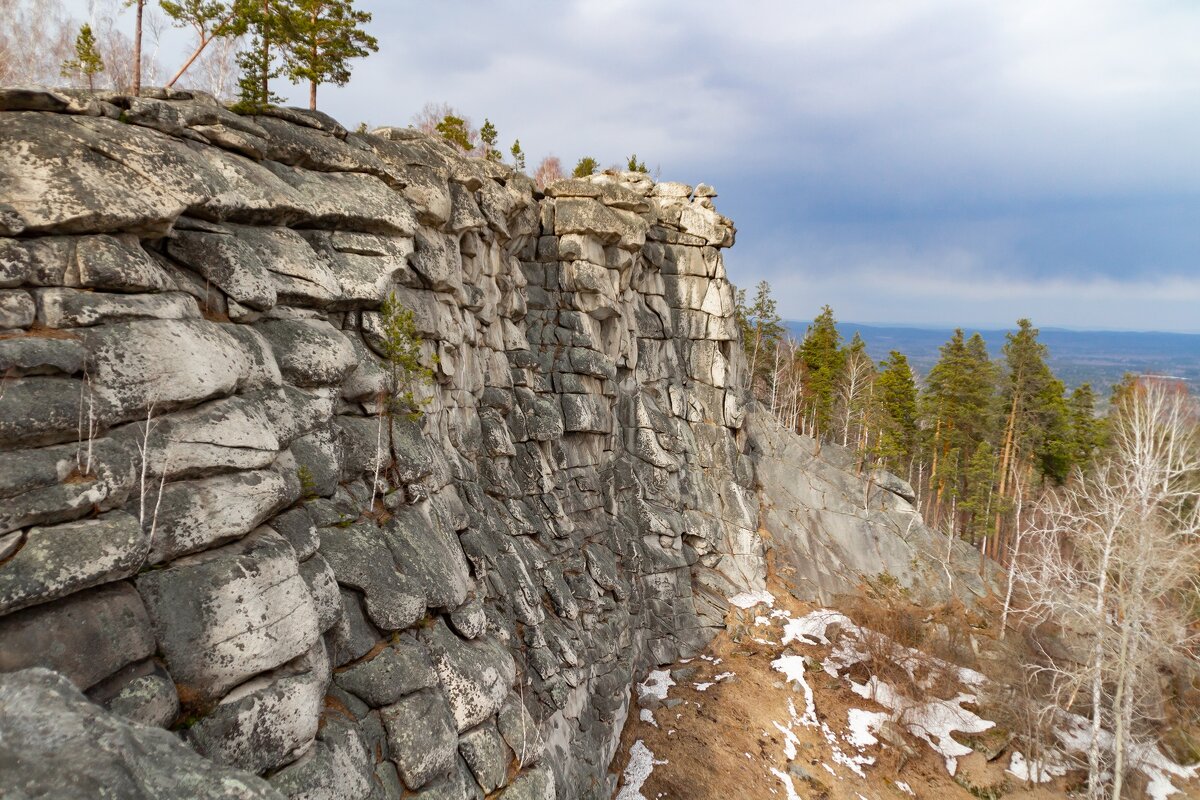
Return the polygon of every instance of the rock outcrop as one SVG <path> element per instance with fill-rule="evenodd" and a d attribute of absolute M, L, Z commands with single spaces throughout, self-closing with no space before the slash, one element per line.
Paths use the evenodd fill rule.
<path fill-rule="evenodd" d="M 0 670 L 52 668 L 113 714 L 103 726 L 130 741 L 166 741 L 143 725 L 171 728 L 212 766 L 213 785 L 244 781 L 224 796 L 271 796 L 253 772 L 290 797 L 600 798 L 612 793 L 607 768 L 628 709 L 630 686 L 653 664 L 696 653 L 723 622 L 727 595 L 762 585 L 763 562 L 733 297 L 721 257 L 735 230 L 713 207 L 713 193 L 626 172 L 560 182 L 539 193 L 528 178 L 405 128 L 355 135 L 322 114 L 291 110 L 243 118 L 198 93 L 159 92 L 143 98 L 4 90 L 0 127 Z M 420 421 L 380 412 L 387 369 L 381 303 L 391 295 L 412 312 L 433 377 Z M 0 727 L 6 734 L 37 711 L 32 698 L 53 694 L 45 713 L 101 717 L 44 672 L 6 676 Z"/>
<path fill-rule="evenodd" d="M 539 193 L 527 177 L 406 128 L 351 134 L 326 115 L 290 109 L 239 117 L 203 95 L 161 90 L 139 97 L 0 89 L 0 674 L 0 744 L 0 769 L 44 760 L 16 790 L 37 797 L 54 783 L 71 719 L 107 743 L 88 756 L 98 775 L 123 772 L 129 796 L 197 796 L 202 783 L 213 797 L 372 798 L 609 798 L 614 784 L 607 771 L 637 683 L 651 666 L 695 655 L 724 623 L 730 595 L 762 590 L 771 539 L 802 592 L 817 597 L 852 589 L 856 576 L 886 571 L 915 582 L 941 573 L 940 547 L 906 501 L 903 481 L 884 475 L 864 484 L 749 407 L 732 292 L 721 257 L 735 230 L 713 207 L 714 192 L 628 172 L 561 181 Z M 433 381 L 412 387 L 422 404 L 420 419 L 389 409 L 389 334 L 381 306 L 390 296 L 411 313 Z M 94 796 L 86 783 L 63 783 L 62 796 Z"/>

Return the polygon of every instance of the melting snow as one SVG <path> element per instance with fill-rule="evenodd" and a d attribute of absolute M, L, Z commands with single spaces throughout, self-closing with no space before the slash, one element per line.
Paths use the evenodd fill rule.
<path fill-rule="evenodd" d="M 792 783 L 791 776 L 775 768 L 771 768 L 771 772 L 783 785 L 787 792 L 788 800 L 803 800 L 796 792 Z"/>
<path fill-rule="evenodd" d="M 668 670 L 655 670 L 650 672 L 645 681 L 638 686 L 639 698 L 651 697 L 661 700 L 666 700 L 670 686 L 676 685 Z"/>
<path fill-rule="evenodd" d="M 641 709 L 640 712 L 639 717 L 642 722 L 647 723 L 657 728 L 658 725 L 653 713 L 650 709 Z"/>
<path fill-rule="evenodd" d="M 775 599 L 773 595 L 765 590 L 757 590 L 759 591 L 740 593 L 729 598 L 729 603 L 732 605 L 742 609 L 749 609 L 757 605 L 762 604 L 769 606 L 773 606 Z"/>
<path fill-rule="evenodd" d="M 874 733 L 887 721 L 889 715 L 883 712 L 873 712 L 860 709 L 850 709 L 848 719 L 850 731 L 846 738 L 851 745 L 859 749 L 879 743 Z"/>
<path fill-rule="evenodd" d="M 624 784 L 615 800 L 647 800 L 640 790 L 653 771 L 653 766 L 668 764 L 667 760 L 656 760 L 652 751 L 639 738 L 630 749 L 630 759 L 623 773 Z"/>
<path fill-rule="evenodd" d="M 810 613 L 798 619 L 789 619 L 784 626 L 784 633 L 781 643 L 785 645 L 793 641 L 798 641 L 805 644 L 817 643 L 822 644 L 830 644 L 825 635 L 829 625 L 838 624 L 853 628 L 853 623 L 843 614 L 829 610 L 819 610 Z"/>
<path fill-rule="evenodd" d="M 1019 751 L 1013 751 L 1007 771 L 1023 781 L 1037 783 L 1045 783 L 1066 774 L 1068 768 L 1056 754 L 1052 753 L 1050 758 L 1029 760 Z"/>
<path fill-rule="evenodd" d="M 916 797 L 915 793 L 912 789 L 906 782 L 902 781 L 896 781 L 894 784 L 896 788 L 910 795 Z"/>
<path fill-rule="evenodd" d="M 964 708 L 960 704 L 975 702 L 975 696 L 967 694 L 960 694 L 952 700 L 933 699 L 918 701 L 899 694 L 890 685 L 872 676 L 866 684 L 851 683 L 852 690 L 864 698 L 872 699 L 893 711 L 902 724 L 913 734 L 924 740 L 945 759 L 946 769 L 952 777 L 956 774 L 957 758 L 971 754 L 972 749 L 956 741 L 950 734 L 955 731 L 966 733 L 980 733 L 994 727 L 995 723 L 984 719 Z"/>

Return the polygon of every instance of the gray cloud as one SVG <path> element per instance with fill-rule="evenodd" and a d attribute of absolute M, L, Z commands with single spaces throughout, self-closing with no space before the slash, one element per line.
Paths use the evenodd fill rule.
<path fill-rule="evenodd" d="M 1200 147 L 1200 8 L 1182 0 L 909 0 L 799 1 L 534 0 L 422 3 L 360 0 L 372 13 L 381 53 L 358 64 L 350 86 L 321 88 L 322 107 L 347 123 L 404 124 L 427 101 L 448 101 L 480 122 L 490 117 L 506 142 L 518 135 L 532 162 L 550 152 L 569 162 L 586 153 L 612 164 L 634 151 L 670 179 L 714 182 L 722 192 L 718 205 L 739 224 L 739 243 L 728 259 L 734 279 L 748 286 L 763 277 L 773 282 L 785 313 L 806 317 L 826 300 L 847 320 L 999 324 L 1029 313 L 1042 325 L 1199 328 L 1181 299 L 1196 296 L 1200 250 Z"/>

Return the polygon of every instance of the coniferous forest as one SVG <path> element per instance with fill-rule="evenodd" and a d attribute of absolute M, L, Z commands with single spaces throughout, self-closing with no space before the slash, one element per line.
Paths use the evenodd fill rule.
<path fill-rule="evenodd" d="M 959 329 L 940 347 L 940 357 L 927 374 L 918 375 L 904 353 L 894 350 L 882 361 L 873 360 L 857 332 L 848 342 L 840 332 L 832 309 L 826 305 L 799 340 L 789 335 L 768 283 L 760 281 L 752 298 L 742 289 L 737 296 L 737 312 L 756 400 L 769 407 L 784 425 L 821 443 L 847 448 L 862 473 L 881 467 L 911 483 L 919 509 L 932 527 L 955 534 L 997 559 L 1005 560 L 1022 508 L 1044 488 L 1063 485 L 1075 470 L 1084 470 L 1105 444 L 1107 420 L 1097 412 L 1100 399 L 1088 382 L 1069 390 L 1048 365 L 1049 354 L 1031 320 L 1021 319 L 1007 335 L 999 358 L 992 358 L 983 336 Z M 1110 407 L 1139 380 L 1128 374 L 1105 405 Z"/>

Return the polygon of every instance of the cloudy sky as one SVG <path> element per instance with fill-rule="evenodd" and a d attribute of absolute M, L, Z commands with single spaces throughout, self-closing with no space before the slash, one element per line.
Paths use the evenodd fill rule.
<path fill-rule="evenodd" d="M 568 166 L 587 153 L 610 165 L 635 152 L 665 179 L 712 183 L 719 191 L 718 208 L 738 223 L 738 244 L 726 257 L 732 278 L 743 287 L 768 279 L 786 317 L 808 319 L 828 302 L 843 321 L 998 327 L 1026 315 L 1042 326 L 1200 331 L 1200 28 L 1200 5 L 1190 0 L 849 0 L 845 2 L 724 0 L 512 0 L 420 2 L 409 0 L 358 0 L 375 18 L 369 30 L 380 40 L 380 53 L 358 64 L 348 87 L 321 89 L 321 107 L 345 123 L 406 124 L 427 101 L 448 102 L 478 122 L 490 118 L 506 143 L 519 136 L 532 165 L 544 154 L 557 154 Z M 161 60 L 174 63 L 173 45 L 168 39 Z M 294 90 L 290 99 L 303 104 L 307 91 Z"/>

